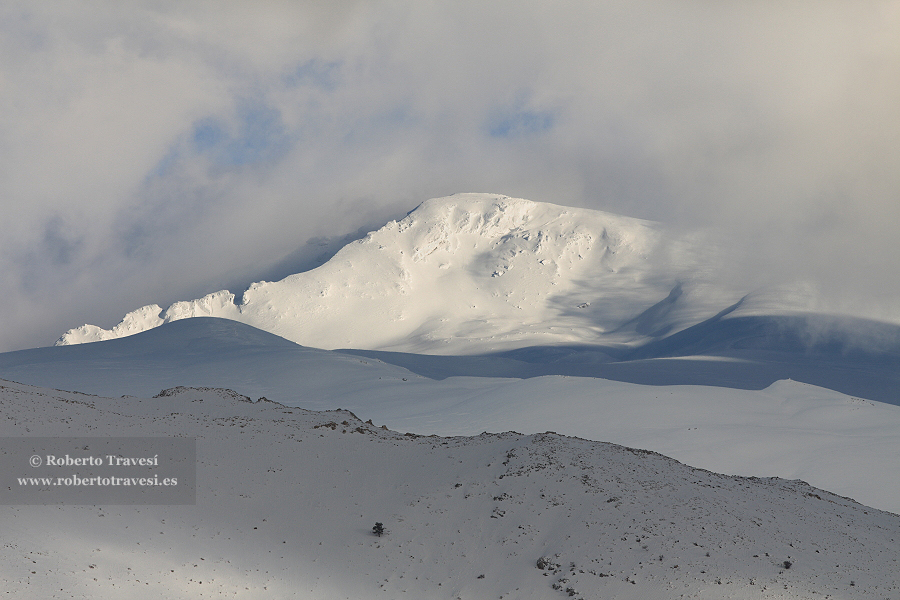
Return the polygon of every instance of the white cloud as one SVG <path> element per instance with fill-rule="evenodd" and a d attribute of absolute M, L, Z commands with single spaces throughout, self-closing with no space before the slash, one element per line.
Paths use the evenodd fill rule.
<path fill-rule="evenodd" d="M 55 335 L 86 320 L 108 325 L 140 304 L 192 297 L 266 269 L 316 235 L 339 235 L 409 209 L 423 199 L 459 191 L 482 190 L 689 223 L 703 222 L 731 229 L 733 241 L 759 260 L 748 260 L 741 279 L 765 272 L 778 276 L 817 276 L 838 304 L 858 308 L 862 296 L 877 310 L 890 311 L 900 293 L 894 224 L 900 221 L 900 122 L 894 114 L 900 102 L 900 2 L 857 3 L 849 0 L 817 3 L 599 2 L 192 2 L 6 3 L 0 11 L 0 102 L 0 278 L 8 308 L 1 324 L 5 349 L 52 343 Z"/>

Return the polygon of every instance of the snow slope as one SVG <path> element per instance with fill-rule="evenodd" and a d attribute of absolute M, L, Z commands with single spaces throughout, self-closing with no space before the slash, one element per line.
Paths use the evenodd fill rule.
<path fill-rule="evenodd" d="M 161 389 L 182 385 L 227 387 L 254 398 L 263 396 L 286 405 L 318 410 L 346 408 L 397 430 L 420 434 L 475 435 L 485 431 L 555 432 L 657 451 L 690 465 L 729 474 L 799 479 L 881 509 L 900 512 L 900 408 L 794 381 L 768 380 L 760 390 L 691 385 L 644 385 L 668 365 L 676 372 L 695 372 L 731 362 L 699 357 L 689 360 L 661 359 L 634 361 L 631 383 L 596 378 L 549 375 L 529 378 L 488 376 L 493 372 L 533 370 L 537 374 L 554 363 L 532 363 L 476 357 L 423 357 L 451 363 L 429 378 L 376 359 L 302 347 L 279 337 L 233 321 L 210 318 L 178 321 L 134 336 L 92 344 L 37 349 L 0 354 L 0 377 L 32 384 L 111 396 L 151 396 Z M 474 371 L 473 363 L 484 368 L 481 377 L 453 376 L 436 379 L 441 370 Z"/>
<path fill-rule="evenodd" d="M 341 249 L 330 261 L 314 270 L 290 276 L 281 281 L 254 283 L 239 301 L 225 289 L 190 302 L 178 302 L 164 310 L 155 304 L 133 311 L 109 331 L 88 324 L 65 333 L 57 343 L 63 345 L 119 338 L 183 318 L 214 316 L 240 321 L 310 347 L 387 349 L 438 354 L 460 354 L 554 343 L 593 343 L 616 344 L 663 335 L 709 318 L 743 295 L 717 281 L 715 266 L 725 248 L 698 234 L 673 234 L 656 223 L 599 212 L 488 194 L 459 194 L 426 201 L 399 222 L 392 222 Z"/>
<path fill-rule="evenodd" d="M 403 598 L 577 598 L 664 599 L 675 598 L 895 598 L 900 592 L 900 517 L 866 507 L 798 481 L 729 477 L 692 468 L 656 454 L 551 434 L 522 435 L 513 433 L 457 438 L 407 436 L 364 423 L 347 411 L 315 412 L 247 399 L 221 390 L 178 389 L 155 398 L 110 399 L 2 383 L 3 435 L 65 436 L 80 435 L 197 437 L 197 506 L 10 506 L 1 513 L 7 541 L 0 548 L 0 578 L 11 597 L 50 598 Z M 375 521 L 384 522 L 388 534 L 378 539 L 370 530 Z"/>
<path fill-rule="evenodd" d="M 494 195 L 466 194 L 428 201 L 407 216 L 349 245 L 318 269 L 250 287 L 239 304 L 228 290 L 163 309 L 154 305 L 135 311 L 110 331 L 89 325 L 67 332 L 55 347 L 0 354 L 0 378 L 121 398 L 89 398 L 9 384 L 3 394 L 8 431 L 14 434 L 195 435 L 202 440 L 201 466 L 208 485 L 196 511 L 118 510 L 16 508 L 11 528 L 26 541 L 31 560 L 46 556 L 48 579 L 6 576 L 15 591 L 34 584 L 43 598 L 70 587 L 84 597 L 161 596 L 332 597 L 553 598 L 572 586 L 580 597 L 887 598 L 897 596 L 898 517 L 859 507 L 843 496 L 900 514 L 900 406 L 900 396 L 900 326 L 808 313 L 814 303 L 796 290 L 734 290 L 722 284 L 716 258 L 725 245 L 706 237 L 677 234 L 650 222 Z M 624 450 L 599 441 L 662 452 L 692 466 L 733 475 L 802 479 L 838 497 L 795 481 L 746 480 L 709 474 L 645 452 Z M 222 388 L 281 402 L 252 404 L 214 390 L 181 392 L 148 401 L 160 389 L 185 385 Z M 308 413 L 339 407 L 408 433 L 477 437 L 445 439 L 396 434 L 362 424 L 348 413 Z M 90 573 L 74 561 L 85 538 L 101 559 Z M 391 535 L 380 541 L 367 535 L 374 520 L 385 520 Z M 113 543 L 106 523 L 133 529 Z M 539 434 L 547 429 L 586 440 Z M 528 434 L 480 435 L 510 429 Z M 26 554 L 8 544 L 8 558 Z"/>

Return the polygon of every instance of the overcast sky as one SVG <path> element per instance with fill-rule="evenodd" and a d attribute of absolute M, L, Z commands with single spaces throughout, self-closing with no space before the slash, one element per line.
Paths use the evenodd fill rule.
<path fill-rule="evenodd" d="M 66 329 L 88 322 L 110 328 L 128 311 L 148 303 L 166 304 L 253 280 L 310 255 L 308 239 L 341 236 L 401 216 L 427 198 L 463 191 L 486 191 L 688 225 L 720 226 L 748 256 L 738 277 L 810 277 L 820 281 L 835 306 L 900 317 L 900 1 L 529 1 L 153 1 L 7 2 L 0 7 L 0 351 L 52 344 Z"/>

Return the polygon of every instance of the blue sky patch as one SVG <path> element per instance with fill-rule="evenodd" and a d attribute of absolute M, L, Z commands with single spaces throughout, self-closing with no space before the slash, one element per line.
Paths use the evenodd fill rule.
<path fill-rule="evenodd" d="M 319 58 L 315 58 L 298 65 L 295 70 L 285 77 L 285 83 L 288 85 L 308 85 L 320 88 L 327 91 L 332 91 L 337 88 L 341 75 L 340 71 L 343 65 L 343 61 L 325 61 Z"/>
<path fill-rule="evenodd" d="M 230 129 L 222 120 L 214 118 L 201 119 L 194 124 L 191 139 L 193 150 L 199 154 L 206 154 L 217 166 L 230 167 L 275 162 L 284 156 L 291 146 L 291 138 L 278 110 L 261 104 L 248 104 L 241 105 L 237 112 L 237 124 Z"/>
<path fill-rule="evenodd" d="M 549 110 L 534 110 L 526 108 L 524 98 L 520 98 L 510 107 L 496 109 L 489 118 L 486 124 L 486 128 L 489 135 L 496 138 L 512 138 L 543 133 L 553 127 L 556 121 L 556 116 L 554 112 Z"/>
<path fill-rule="evenodd" d="M 195 151 L 199 152 L 203 152 L 212 148 L 220 144 L 227 136 L 223 126 L 217 119 L 211 118 L 207 118 L 199 121 L 194 125 L 192 140 Z"/>
<path fill-rule="evenodd" d="M 488 125 L 488 132 L 492 137 L 503 138 L 511 138 L 541 133 L 550 129 L 554 126 L 555 120 L 554 114 L 548 111 L 521 111 L 510 113 L 500 114 L 489 120 Z"/>

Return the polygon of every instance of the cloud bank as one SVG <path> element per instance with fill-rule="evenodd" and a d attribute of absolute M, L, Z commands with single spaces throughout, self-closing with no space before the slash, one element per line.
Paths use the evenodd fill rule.
<path fill-rule="evenodd" d="M 900 1 L 763 3 L 667 2 L 416 2 L 6 2 L 0 10 L 0 279 L 3 292 L 0 350 L 52 344 L 59 332 L 88 321 L 106 327 L 137 306 L 200 296 L 274 270 L 305 251 L 308 240 L 339 237 L 402 215 L 424 199 L 462 191 L 488 191 L 693 226 L 722 227 L 744 259 L 734 270 L 735 279 L 758 282 L 806 278 L 818 282 L 830 309 L 900 320 L 900 249 L 895 232 L 900 219 L 900 78 Z"/>

